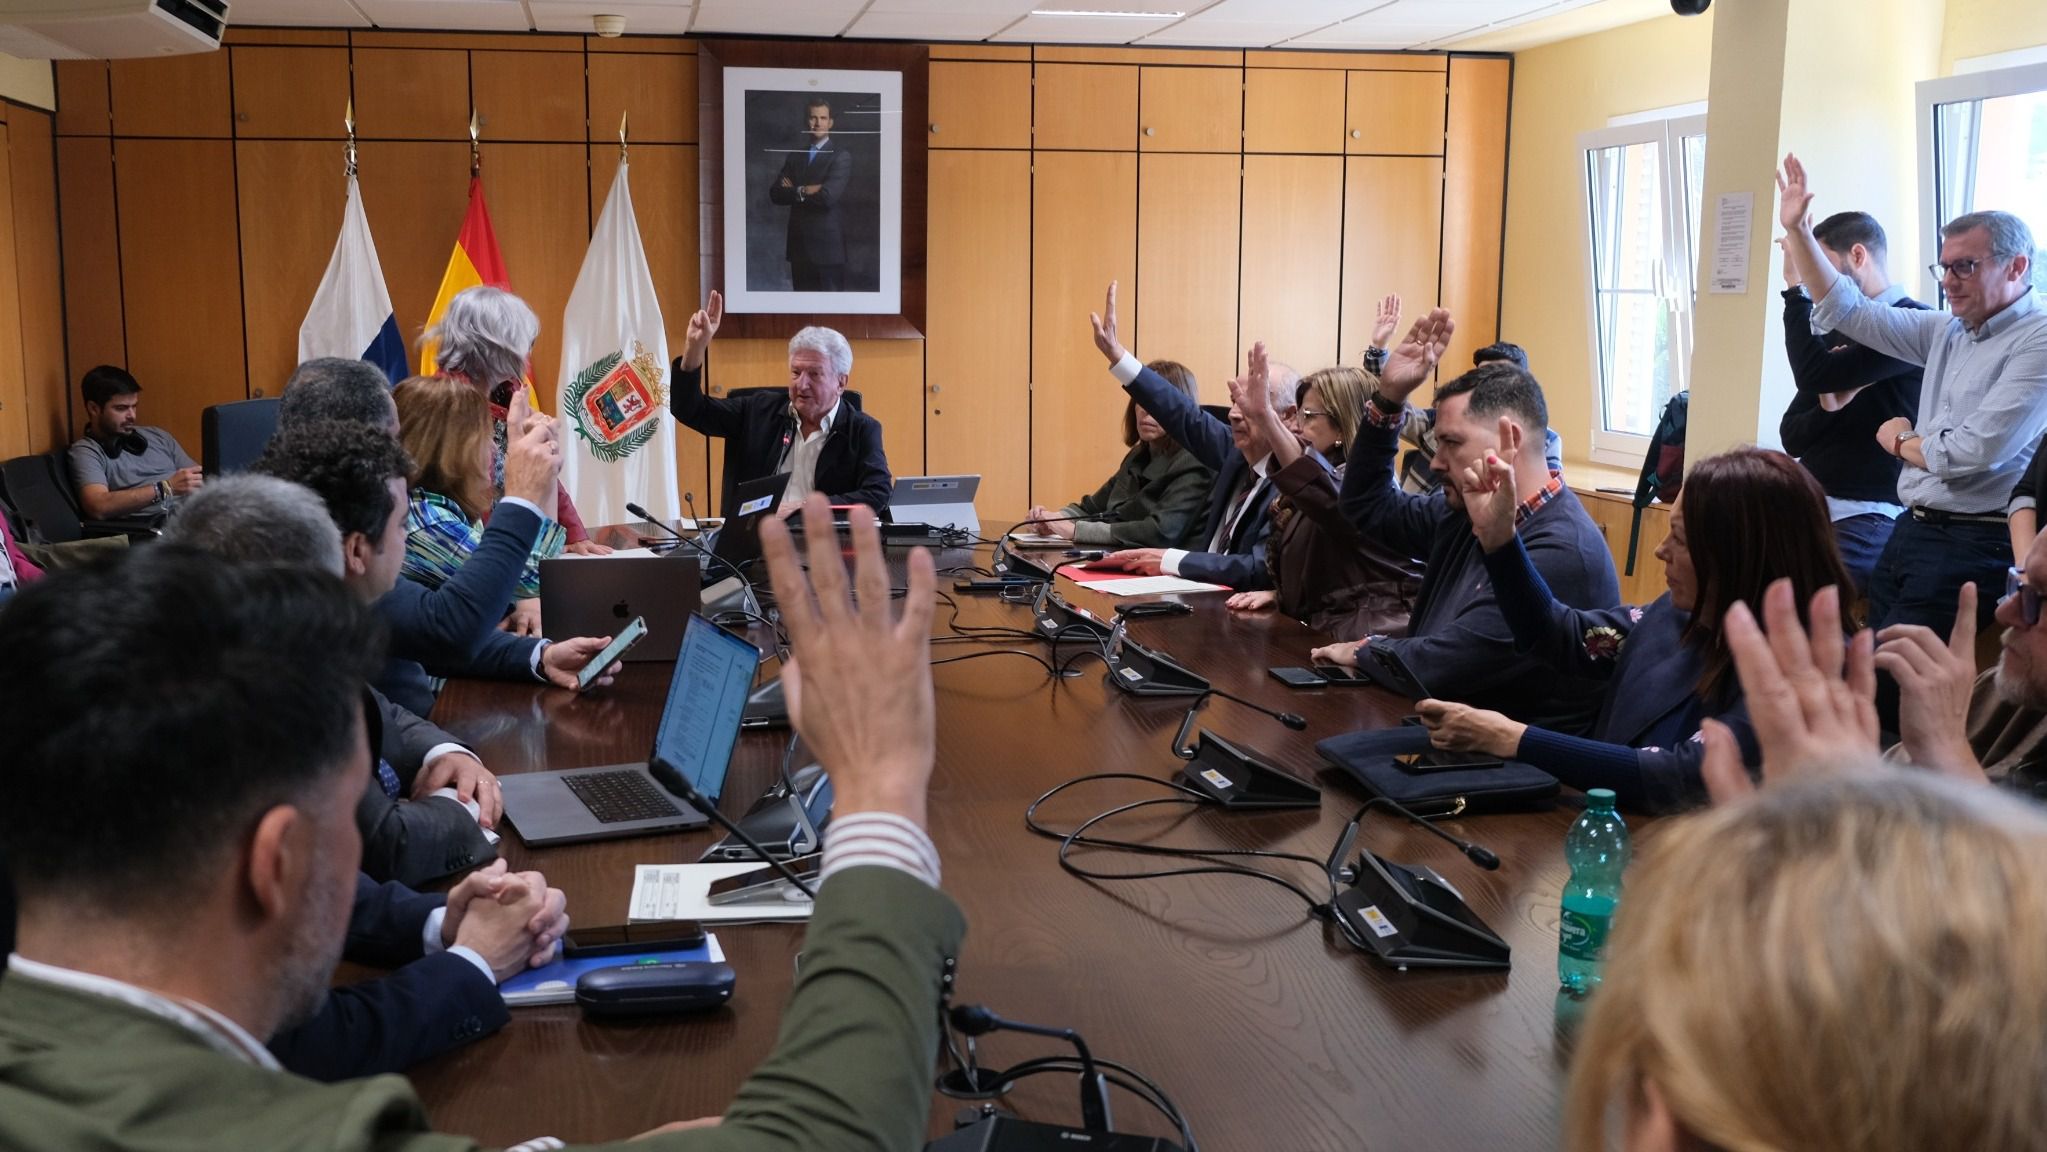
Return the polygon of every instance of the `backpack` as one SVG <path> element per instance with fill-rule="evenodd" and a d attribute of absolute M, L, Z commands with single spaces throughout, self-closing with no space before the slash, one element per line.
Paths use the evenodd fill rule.
<path fill-rule="evenodd" d="M 1624 574 L 1632 576 L 1635 570 L 1643 508 L 1658 500 L 1674 504 L 1682 483 L 1689 396 L 1688 391 L 1680 391 L 1672 396 L 1665 406 L 1650 441 L 1633 500 L 1633 511 Z"/>

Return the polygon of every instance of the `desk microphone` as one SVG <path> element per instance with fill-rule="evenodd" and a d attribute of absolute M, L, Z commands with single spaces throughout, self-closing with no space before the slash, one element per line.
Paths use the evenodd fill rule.
<path fill-rule="evenodd" d="M 1087 1045 L 1080 1035 L 1072 1029 L 1046 1027 L 1006 1020 L 982 1005 L 965 1004 L 953 1006 L 948 1012 L 952 1026 L 971 1038 L 995 1031 L 1011 1031 L 1063 1040 L 1075 1047 L 1081 1066 L 1081 1109 L 1085 1131 L 1093 1133 L 1109 1133 L 1113 1131 L 1106 1081 L 1098 1069 Z"/>
<path fill-rule="evenodd" d="M 1268 716 L 1280 722 L 1290 730 L 1301 731 L 1307 728 L 1307 720 L 1298 714 L 1273 710 L 1227 692 L 1211 687 L 1195 698 L 1186 711 L 1172 744 L 1175 755 L 1182 759 L 1194 759 L 1195 749 L 1189 740 L 1196 715 L 1205 705 L 1210 696 L 1218 696 Z"/>
<path fill-rule="evenodd" d="M 1326 865 L 1333 883 L 1342 884 L 1343 861 L 1347 859 L 1356 841 L 1363 817 L 1372 807 L 1385 807 L 1454 846 L 1477 866 L 1489 871 L 1500 869 L 1500 861 L 1496 854 L 1484 847 L 1454 836 L 1389 797 L 1379 796 L 1367 801 L 1353 813 Z"/>
<path fill-rule="evenodd" d="M 709 817 L 771 867 L 782 878 L 815 903 L 816 891 L 782 861 L 769 853 L 756 839 L 723 813 L 715 802 L 707 801 L 688 778 L 657 756 L 649 765 L 650 774 L 666 789 Z"/>
<path fill-rule="evenodd" d="M 684 536 L 651 516 L 646 510 L 636 503 L 628 502 L 624 505 L 628 512 L 656 525 L 674 537 L 678 543 L 687 546 L 704 558 L 707 567 L 712 564 L 721 565 L 732 573 L 733 577 L 739 580 L 746 594 L 742 609 L 748 603 L 752 604 L 752 611 L 741 613 L 763 619 L 759 611 L 760 602 L 757 592 L 752 583 L 738 566 L 708 550 L 695 540 Z M 701 523 L 696 517 L 691 493 L 685 492 L 682 497 L 689 508 L 692 520 Z"/>

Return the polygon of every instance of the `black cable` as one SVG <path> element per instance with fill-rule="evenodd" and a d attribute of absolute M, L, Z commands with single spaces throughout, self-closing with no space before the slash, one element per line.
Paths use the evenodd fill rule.
<path fill-rule="evenodd" d="M 980 638 L 1044 641 L 1048 638 L 1033 629 L 1021 629 L 1001 625 L 979 626 L 963 625 L 959 623 L 960 604 L 952 595 L 942 590 L 937 590 L 936 594 L 952 611 L 947 627 L 955 635 Z"/>
<path fill-rule="evenodd" d="M 934 659 L 929 662 L 932 667 L 981 658 L 999 656 L 1019 656 L 1033 660 L 1046 670 L 1048 678 L 1057 678 L 1062 674 L 1053 664 L 1037 654 L 1020 649 L 999 649 L 991 651 L 971 653 L 959 656 Z"/>
<path fill-rule="evenodd" d="M 1179 1107 L 1158 1084 L 1121 1062 L 1095 1056 L 1094 1063 L 1104 1071 L 1105 1079 L 1150 1106 L 1175 1127 L 1185 1152 L 1199 1152 L 1191 1127 Z M 983 1069 L 996 1084 L 1010 1084 L 1017 1080 L 1050 1073 L 1081 1073 L 1082 1065 L 1077 1058 L 1069 1056 L 1048 1056 L 1030 1059 L 1003 1069 Z M 966 1066 L 951 1038 L 952 1029 L 948 1023 L 945 1029 L 955 1065 L 963 1070 Z"/>

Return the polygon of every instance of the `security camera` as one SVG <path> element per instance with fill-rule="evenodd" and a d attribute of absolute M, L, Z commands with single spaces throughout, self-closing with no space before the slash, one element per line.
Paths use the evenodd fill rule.
<path fill-rule="evenodd" d="M 617 38 L 625 31 L 626 21 L 625 17 L 618 15 L 596 15 L 592 18 L 594 30 L 599 37 L 606 38 Z"/>
<path fill-rule="evenodd" d="M 1671 0 L 1671 6 L 1675 14 L 1682 16 L 1695 16 L 1704 13 L 1710 6 L 1711 0 Z"/>

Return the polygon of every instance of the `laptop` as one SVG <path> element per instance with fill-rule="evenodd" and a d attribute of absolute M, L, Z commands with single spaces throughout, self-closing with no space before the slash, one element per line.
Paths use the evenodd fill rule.
<path fill-rule="evenodd" d="M 897 525 L 927 524 L 940 528 L 951 528 L 979 535 L 980 526 L 974 502 L 981 479 L 980 475 L 946 475 L 897 478 L 894 482 L 888 508 L 888 519 Z"/>
<path fill-rule="evenodd" d="M 545 635 L 552 640 L 613 635 L 636 616 L 645 618 L 649 634 L 623 656 L 627 662 L 673 661 L 682 643 L 686 621 L 699 609 L 702 571 L 694 556 L 671 554 L 658 556 L 559 557 L 539 562 L 542 617 Z"/>
<path fill-rule="evenodd" d="M 760 659 L 757 648 L 694 614 L 689 618 L 648 762 L 500 776 L 505 815 L 526 845 L 536 847 L 694 829 L 708 824 L 708 818 L 677 797 L 654 775 L 676 784 L 686 780 L 707 803 L 715 803 L 721 793 L 739 731 L 739 720 Z"/>
<path fill-rule="evenodd" d="M 708 549 L 712 554 L 737 569 L 758 560 L 761 555 L 759 531 L 764 520 L 776 514 L 790 479 L 790 473 L 782 473 L 739 483 L 736 492 L 736 507 L 728 510 L 724 523 L 712 534 Z"/>

